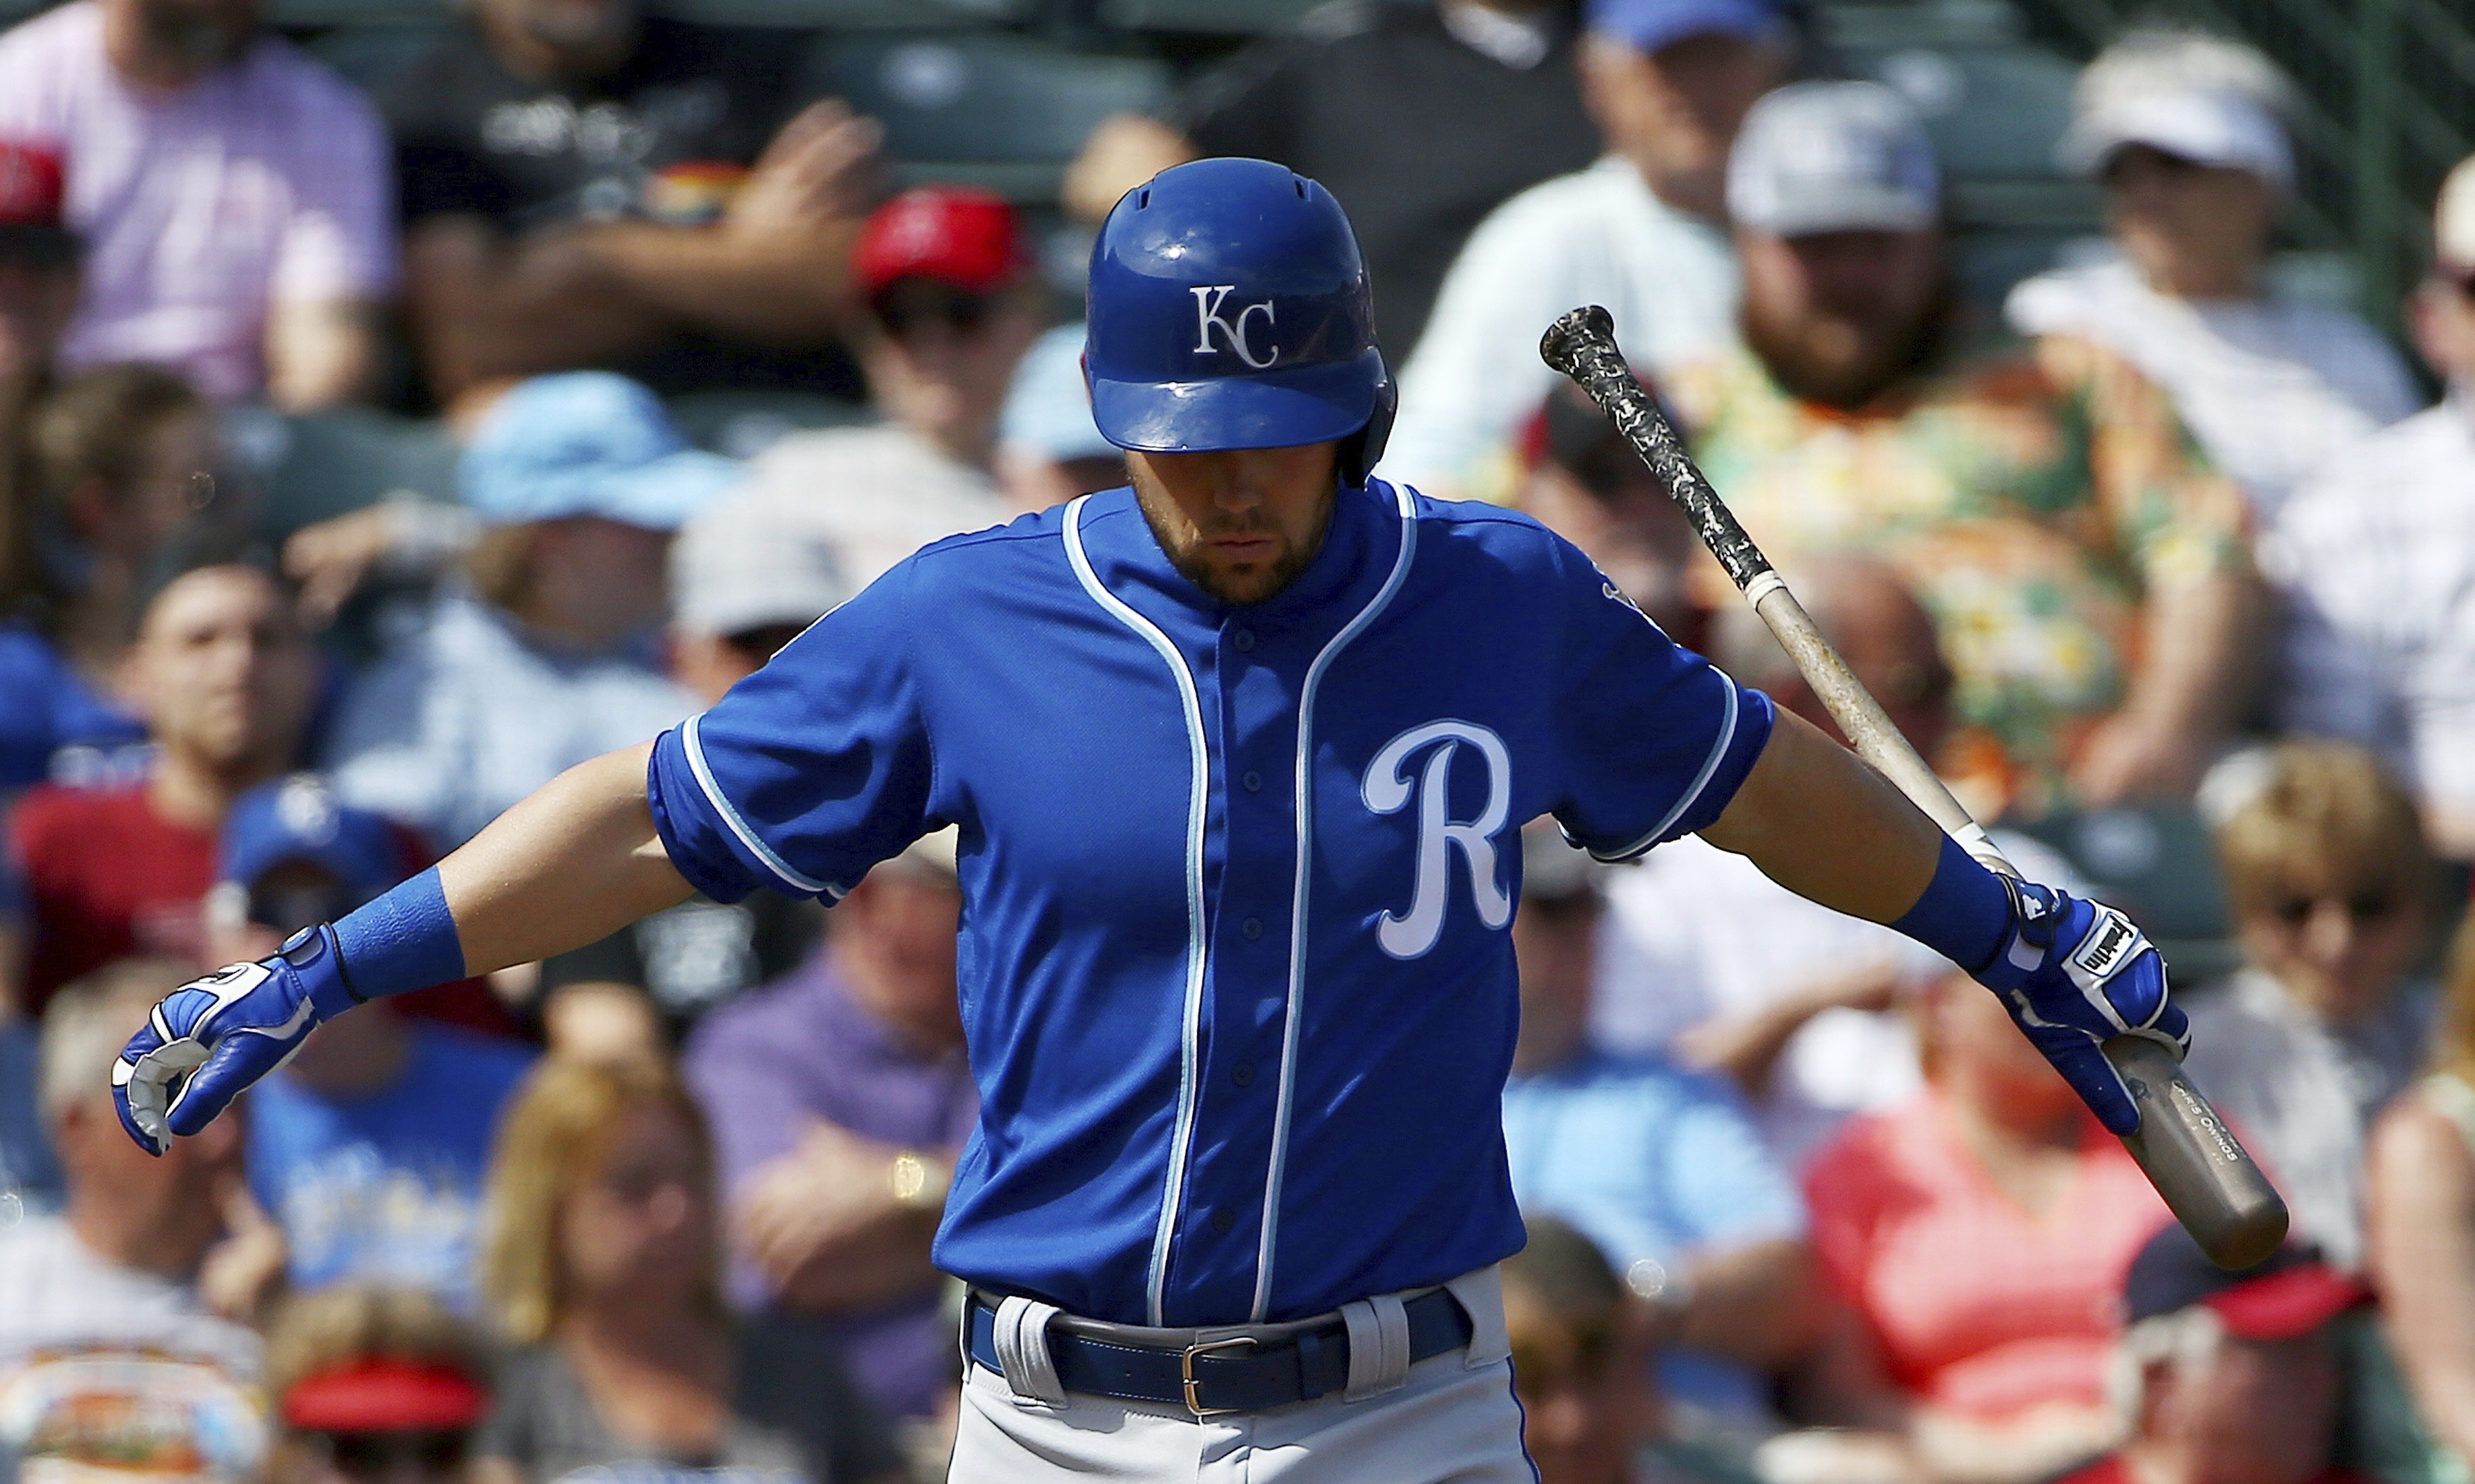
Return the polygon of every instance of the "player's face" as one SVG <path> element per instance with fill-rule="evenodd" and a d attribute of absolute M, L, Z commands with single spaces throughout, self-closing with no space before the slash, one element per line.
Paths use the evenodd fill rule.
<path fill-rule="evenodd" d="M 1336 441 L 1284 448 L 1180 453 L 1127 452 L 1126 461 L 1133 487 L 1156 538 L 1177 570 L 1213 597 L 1230 604 L 1259 603 L 1278 593 L 1306 567 L 1321 545 L 1336 495 Z"/>

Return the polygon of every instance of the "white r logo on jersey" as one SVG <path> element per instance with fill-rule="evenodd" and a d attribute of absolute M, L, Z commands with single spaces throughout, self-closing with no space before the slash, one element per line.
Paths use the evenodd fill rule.
<path fill-rule="evenodd" d="M 1378 926 L 1378 942 L 1392 958 L 1412 960 L 1432 950 L 1441 935 L 1449 888 L 1450 852 L 1458 846 L 1467 865 L 1474 902 L 1481 921 L 1489 929 L 1503 929 L 1511 920 L 1512 903 L 1498 881 L 1496 847 L 1492 837 L 1505 827 L 1510 805 L 1509 751 L 1495 732 L 1474 722 L 1446 718 L 1410 728 L 1388 742 L 1370 763 L 1360 791 L 1367 807 L 1378 815 L 1393 814 L 1406 806 L 1414 789 L 1402 770 L 1421 749 L 1434 748 L 1414 787 L 1419 802 L 1419 831 L 1413 896 L 1407 914 L 1385 912 Z M 1465 742 L 1483 758 L 1489 777 L 1485 805 L 1477 820 L 1462 823 L 1449 818 L 1449 783 L 1453 763 Z"/>
<path fill-rule="evenodd" d="M 1251 369 L 1263 370 L 1277 362 L 1281 350 L 1276 344 L 1264 357 L 1259 360 L 1252 351 L 1247 337 L 1249 317 L 1261 311 L 1268 327 L 1277 323 L 1272 300 L 1244 306 L 1231 319 L 1220 312 L 1224 302 L 1236 285 L 1202 285 L 1189 288 L 1197 305 L 1198 338 L 1193 350 L 1196 354 L 1217 354 L 1219 349 L 1213 344 L 1213 331 L 1217 328 L 1231 350 Z"/>

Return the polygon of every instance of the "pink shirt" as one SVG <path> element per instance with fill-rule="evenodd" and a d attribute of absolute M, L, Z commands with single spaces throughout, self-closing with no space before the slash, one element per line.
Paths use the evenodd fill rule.
<path fill-rule="evenodd" d="M 384 131 L 374 109 L 359 92 L 274 36 L 260 37 L 242 61 L 170 94 L 140 93 L 124 83 L 106 58 L 102 13 L 95 0 L 77 0 L 0 35 L 0 136 L 51 144 L 65 158 L 68 221 L 86 243 L 85 299 L 63 351 L 69 366 L 142 359 L 176 365 L 220 400 L 248 400 L 263 393 L 265 324 L 272 304 L 381 298 L 398 281 L 391 182 Z"/>
<path fill-rule="evenodd" d="M 2047 1401 L 2103 1402 L 2110 1347 L 2120 1334 L 2120 1295 L 2131 1259 L 2169 1215 L 2128 1154 L 2091 1118 L 2072 1187 L 2038 1219 L 1995 1189 L 1963 1145 L 1945 1103 L 1929 1090 L 1886 1111 L 1851 1119 L 1816 1157 L 1805 1174 L 1814 1251 L 1835 1291 L 1868 1322 L 1881 1348 L 1892 1379 L 1920 1399 L 1989 1421 Z"/>

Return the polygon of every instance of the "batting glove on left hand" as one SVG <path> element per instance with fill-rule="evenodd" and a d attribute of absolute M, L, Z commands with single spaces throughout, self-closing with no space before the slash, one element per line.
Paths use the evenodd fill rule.
<path fill-rule="evenodd" d="M 116 1112 L 131 1137 L 154 1156 L 167 1153 L 174 1135 L 193 1135 L 219 1114 L 239 1092 L 276 1070 L 294 1053 L 314 1026 L 359 1002 L 345 980 L 332 928 L 323 924 L 295 935 L 277 955 L 256 962 L 233 964 L 174 990 L 153 1008 L 147 1023 L 129 1040 L 111 1071 Z"/>
<path fill-rule="evenodd" d="M 2013 903 L 2013 924 L 2001 951 L 1973 977 L 2003 998 L 2015 1022 L 2112 1132 L 2124 1137 L 2138 1131 L 2142 1119 L 2127 1086 L 2101 1051 L 2103 1041 L 2125 1035 L 2140 1035 L 2165 1045 L 2179 1060 L 2189 1050 L 2188 1023 L 2182 1010 L 2169 1001 L 2163 957 L 2120 911 L 2056 889 L 2003 878 Z"/>

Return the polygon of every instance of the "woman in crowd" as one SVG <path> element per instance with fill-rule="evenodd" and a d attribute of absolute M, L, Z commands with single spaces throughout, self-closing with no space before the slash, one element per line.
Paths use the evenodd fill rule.
<path fill-rule="evenodd" d="M 1861 1479 L 2022 1481 L 2046 1477 L 2111 1448 L 2120 1425 L 2106 1391 L 2118 1295 L 2132 1256 L 2169 1216 L 2135 1164 L 2013 1026 L 1999 1000 L 1956 975 L 1930 986 L 1919 1007 L 1926 1088 L 1908 1103 L 1849 1121 L 1807 1169 L 1813 1247 L 1841 1309 L 1806 1377 L 1808 1413 L 1848 1432 L 1790 1434 L 1764 1447 L 1764 1474 L 1805 1484 Z"/>
<path fill-rule="evenodd" d="M 2426 1426 L 2462 1479 L 2475 1469 L 2475 919 L 2460 930 L 2451 952 L 2433 1071 L 2394 1102 L 2375 1129 L 2369 1149 L 2368 1270 L 2381 1296 L 2385 1328 Z"/>
<path fill-rule="evenodd" d="M 723 1303 L 712 1156 L 702 1116 L 672 1070 L 649 1060 L 593 1062 L 550 1058 L 533 1075 L 502 1124 L 489 1192 L 494 1223 L 482 1280 L 499 1325 L 515 1347 L 502 1371 L 498 1404 L 478 1445 L 484 1484 L 555 1480 L 582 1469 L 634 1462 L 680 1470 L 741 1470 L 818 1484 L 899 1478 L 902 1465 L 883 1423 L 857 1398 L 831 1349 L 809 1330 L 758 1324 L 736 1327 Z"/>
<path fill-rule="evenodd" d="M 2244 964 L 2227 984 L 2188 999 L 2193 1047 L 2188 1070 L 2245 1136 L 2287 1198 L 2297 1235 L 2317 1244 L 2332 1265 L 2350 1271 L 2362 1262 L 2365 1139 L 2382 1107 L 2413 1080 L 2422 1063 L 2433 1010 L 2429 989 L 2407 979 L 2429 940 L 2435 869 L 2414 802 L 2369 752 L 2343 742 L 2288 742 L 2227 761 L 2203 792 Z"/>
<path fill-rule="evenodd" d="M 480 1337 L 425 1291 L 346 1284 L 293 1298 L 280 1311 L 268 1334 L 266 1381 L 279 1423 L 267 1474 L 272 1484 L 460 1484 L 467 1479 L 473 1429 L 489 1407 L 488 1375 Z"/>
<path fill-rule="evenodd" d="M 2294 184 L 2295 164 L 2281 116 L 2290 108 L 2293 88 L 2263 54 L 2242 43 L 2193 32 L 2139 29 L 2116 40 L 2083 72 L 2077 90 L 2075 119 L 2062 145 L 2065 165 L 2102 182 L 2112 253 L 2099 261 L 2056 269 L 2020 284 L 2005 305 L 2013 326 L 2024 334 L 2090 339 L 2122 357 L 2164 390 L 2214 463 L 2239 481 L 2263 519 L 2272 515 L 2293 484 L 2355 440 L 2414 411 L 2421 401 L 2398 353 L 2351 312 L 2283 294 L 2267 273 L 2272 231 Z"/>

